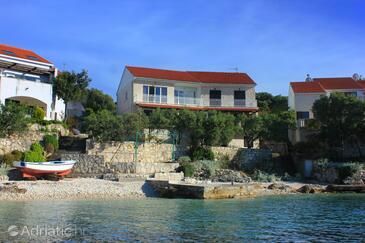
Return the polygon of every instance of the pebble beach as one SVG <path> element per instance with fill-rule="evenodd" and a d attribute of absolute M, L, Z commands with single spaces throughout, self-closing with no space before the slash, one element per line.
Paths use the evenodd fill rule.
<path fill-rule="evenodd" d="M 153 190 L 148 186 L 144 180 L 125 181 L 119 182 L 89 178 L 74 178 L 70 179 L 66 179 L 58 181 L 48 181 L 44 180 L 32 181 L 16 181 L 0 182 L 0 201 L 11 201 L 34 200 L 48 200 L 97 199 L 103 200 L 112 199 L 127 199 L 144 198 L 153 195 Z"/>

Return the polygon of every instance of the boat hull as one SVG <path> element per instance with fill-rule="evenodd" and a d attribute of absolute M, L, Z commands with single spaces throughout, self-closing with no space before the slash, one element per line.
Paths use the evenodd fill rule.
<path fill-rule="evenodd" d="M 40 162 L 14 162 L 13 165 L 15 167 L 19 170 L 21 171 L 23 178 L 28 178 L 39 177 L 47 175 L 50 175 L 65 176 L 71 173 L 73 167 L 76 162 L 71 160 L 72 161 L 62 161 Z"/>

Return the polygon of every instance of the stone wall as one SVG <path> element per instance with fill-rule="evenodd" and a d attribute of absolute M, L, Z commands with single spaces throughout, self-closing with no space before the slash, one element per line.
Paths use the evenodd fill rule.
<path fill-rule="evenodd" d="M 116 142 L 98 143 L 91 140 L 87 140 L 86 144 L 86 148 L 87 154 L 92 155 L 97 155 L 104 156 L 105 162 L 109 163 L 124 162 L 138 162 L 149 163 L 164 162 L 168 162 L 172 160 L 173 146 L 172 144 L 158 143 L 143 143 L 139 145 L 136 152 L 134 142 L 122 142 L 124 143 Z M 187 153 L 186 147 L 182 146 L 175 146 L 175 156 L 181 156 Z"/>
<path fill-rule="evenodd" d="M 44 135 L 50 133 L 57 134 L 67 134 L 68 132 L 62 125 L 58 124 L 52 124 L 45 126 L 41 126 L 37 124 L 32 124 L 29 128 L 27 132 L 20 134 L 16 134 L 9 137 L 4 138 L 0 138 L 0 156 L 5 155 L 3 154 L 9 153 L 15 150 L 18 150 L 23 152 L 30 149 L 31 144 L 38 142 L 42 140 Z"/>
<path fill-rule="evenodd" d="M 107 169 L 103 156 L 91 155 L 76 153 L 69 153 L 67 154 L 63 154 L 61 160 L 73 160 L 77 161 L 73 169 L 73 173 L 75 176 L 80 175 L 94 176 L 101 175 L 105 173 L 107 173 Z"/>
<path fill-rule="evenodd" d="M 240 148 L 232 147 L 211 147 L 212 150 L 214 154 L 217 159 L 223 156 L 228 156 L 228 157 L 231 161 L 237 154 L 241 149 Z"/>
<path fill-rule="evenodd" d="M 236 169 L 245 170 L 250 170 L 254 168 L 256 166 L 261 163 L 264 163 L 272 159 L 272 153 L 270 150 L 266 149 L 243 149 L 238 152 L 233 161 L 235 165 Z"/>
<path fill-rule="evenodd" d="M 93 155 L 78 153 L 67 153 L 62 155 L 62 160 L 73 160 L 77 161 L 73 169 L 73 176 L 78 177 L 101 177 L 105 174 L 138 174 L 153 175 L 154 173 L 158 173 L 175 172 L 176 168 L 179 166 L 178 163 L 153 163 L 131 162 L 120 162 L 112 163 L 104 161 L 104 156 L 98 155 Z"/>

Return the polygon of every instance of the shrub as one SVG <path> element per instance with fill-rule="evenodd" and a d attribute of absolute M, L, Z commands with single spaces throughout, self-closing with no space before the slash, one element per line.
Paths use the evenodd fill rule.
<path fill-rule="evenodd" d="M 10 153 L 4 155 L 3 158 L 3 163 L 10 167 L 11 167 L 14 161 L 19 161 L 23 159 L 23 153 L 21 151 L 15 150 Z"/>
<path fill-rule="evenodd" d="M 59 144 L 58 137 L 55 135 L 45 135 L 43 138 L 44 143 L 45 147 L 45 149 L 48 145 L 52 145 L 53 146 L 53 150 L 56 151 L 59 149 Z"/>
<path fill-rule="evenodd" d="M 214 155 L 213 151 L 209 148 L 200 146 L 200 147 L 195 148 L 192 153 L 192 159 L 193 161 L 204 160 L 214 160 Z"/>
<path fill-rule="evenodd" d="M 33 117 L 37 122 L 42 121 L 43 121 L 45 116 L 45 112 L 42 108 L 38 107 L 37 106 L 34 110 L 33 115 Z"/>
<path fill-rule="evenodd" d="M 362 165 L 358 163 L 343 163 L 339 164 L 340 163 L 336 164 L 336 167 L 338 171 L 339 179 L 342 181 L 348 178 L 353 176 L 361 170 L 362 170 Z"/>
<path fill-rule="evenodd" d="M 0 137 L 4 137 L 15 133 L 18 133 L 26 131 L 28 127 L 27 125 L 29 120 L 27 117 L 27 115 L 25 107 L 17 104 L 13 102 L 10 102 L 5 105 L 1 104 L 0 105 Z"/>
<path fill-rule="evenodd" d="M 181 164 L 182 163 L 186 163 L 191 162 L 191 158 L 188 156 L 182 156 L 178 158 L 177 162 Z"/>
<path fill-rule="evenodd" d="M 274 174 L 269 174 L 259 170 L 255 170 L 253 174 L 251 176 L 252 179 L 256 181 L 263 182 L 270 182 L 281 181 L 281 178 L 277 176 Z"/>
<path fill-rule="evenodd" d="M 184 176 L 187 177 L 193 177 L 195 173 L 195 165 L 194 167 L 193 163 L 187 162 L 183 162 L 185 163 L 180 164 L 181 168 L 184 173 Z"/>
<path fill-rule="evenodd" d="M 51 144 L 46 144 L 45 146 L 45 150 L 47 154 L 54 154 L 55 150 L 54 146 Z"/>
<path fill-rule="evenodd" d="M 24 155 L 24 161 L 31 162 L 41 162 L 45 161 L 44 152 L 43 148 L 39 143 L 35 143 L 31 146 L 30 150 L 25 152 Z"/>

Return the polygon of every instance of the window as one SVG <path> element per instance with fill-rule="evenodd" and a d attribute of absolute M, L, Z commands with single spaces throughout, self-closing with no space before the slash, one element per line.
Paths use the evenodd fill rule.
<path fill-rule="evenodd" d="M 16 54 L 14 52 L 6 50 L 2 50 L 3 54 L 7 55 L 11 55 L 16 56 Z"/>
<path fill-rule="evenodd" d="M 143 101 L 147 102 L 156 103 L 167 103 L 167 87 L 154 86 L 150 86 L 144 85 L 143 88 Z"/>
<path fill-rule="evenodd" d="M 125 100 L 128 100 L 128 92 L 126 92 L 125 95 Z"/>
<path fill-rule="evenodd" d="M 221 91 L 219 90 L 210 90 L 210 106 L 221 106 Z"/>
<path fill-rule="evenodd" d="M 244 107 L 245 105 L 245 91 L 237 90 L 235 91 L 234 92 L 234 106 L 240 107 Z"/>
<path fill-rule="evenodd" d="M 234 91 L 234 99 L 237 100 L 244 100 L 245 98 L 245 91 L 237 90 L 239 91 Z"/>
<path fill-rule="evenodd" d="M 34 56 L 30 56 L 28 55 L 27 57 L 32 60 L 39 61 L 39 58 Z"/>
<path fill-rule="evenodd" d="M 198 101 L 196 97 L 196 92 L 197 94 L 196 88 L 180 87 L 176 87 L 174 92 L 175 100 L 175 104 L 190 105 L 194 105 L 198 103 Z"/>
<path fill-rule="evenodd" d="M 309 112 L 307 111 L 300 111 L 296 113 L 297 119 L 309 119 Z"/>

